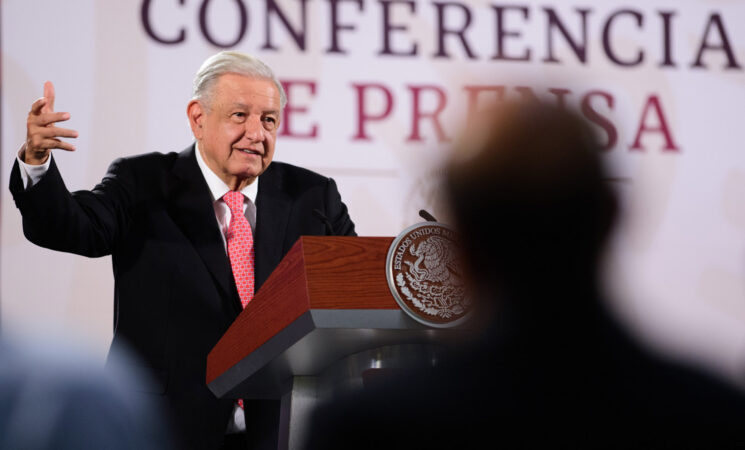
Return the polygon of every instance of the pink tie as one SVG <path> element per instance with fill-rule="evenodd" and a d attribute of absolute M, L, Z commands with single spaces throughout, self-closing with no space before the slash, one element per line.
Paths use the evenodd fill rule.
<path fill-rule="evenodd" d="M 243 308 L 247 305 L 254 295 L 254 242 L 251 227 L 244 214 L 243 209 L 244 195 L 236 191 L 229 191 L 222 198 L 231 210 L 231 218 L 227 234 L 228 255 L 230 260 L 233 274 Z"/>
<path fill-rule="evenodd" d="M 254 245 L 251 227 L 244 215 L 243 208 L 244 197 L 242 193 L 235 191 L 230 191 L 222 197 L 231 212 L 231 219 L 228 227 L 227 238 L 228 254 L 242 306 L 244 309 L 254 295 Z M 237 404 L 243 409 L 243 399 L 238 399 Z"/>

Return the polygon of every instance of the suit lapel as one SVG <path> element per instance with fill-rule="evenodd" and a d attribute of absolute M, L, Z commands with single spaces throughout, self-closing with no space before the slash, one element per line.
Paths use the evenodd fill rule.
<path fill-rule="evenodd" d="M 228 299 L 238 313 L 241 309 L 240 302 L 232 275 L 232 272 L 216 220 L 211 196 L 207 185 L 196 161 L 195 153 L 195 146 L 191 147 L 180 153 L 172 171 L 169 186 L 168 208 L 169 214 L 190 241 L 214 279 L 224 299 Z"/>
<path fill-rule="evenodd" d="M 255 237 L 256 281 L 257 291 L 270 274 L 272 269 L 278 265 L 284 252 L 284 240 L 290 212 L 291 200 L 285 192 L 283 174 L 279 165 L 271 164 L 259 179 L 259 189 L 257 197 L 257 228 Z"/>

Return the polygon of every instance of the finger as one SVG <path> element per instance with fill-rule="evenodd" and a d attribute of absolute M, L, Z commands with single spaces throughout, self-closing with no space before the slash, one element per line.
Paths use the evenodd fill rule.
<path fill-rule="evenodd" d="M 42 110 L 42 112 L 53 112 L 54 110 L 55 93 L 53 83 L 47 80 L 44 85 L 44 96 L 48 101 L 46 106 Z"/>
<path fill-rule="evenodd" d="M 66 121 L 70 119 L 70 114 L 66 112 L 53 112 L 51 113 L 43 113 L 29 119 L 35 124 L 41 126 L 47 126 L 54 123 Z"/>
<path fill-rule="evenodd" d="M 45 138 L 56 138 L 61 137 L 74 138 L 78 138 L 78 133 L 76 130 L 54 127 L 40 127 L 38 131 L 36 131 L 39 135 Z"/>
<path fill-rule="evenodd" d="M 30 113 L 36 115 L 42 114 L 41 113 L 42 109 L 46 104 L 48 100 L 48 99 L 44 97 L 42 97 L 38 99 L 32 104 Z"/>
<path fill-rule="evenodd" d="M 67 142 L 56 139 L 44 139 L 34 148 L 39 149 L 60 149 L 68 151 L 75 151 L 75 146 Z"/>

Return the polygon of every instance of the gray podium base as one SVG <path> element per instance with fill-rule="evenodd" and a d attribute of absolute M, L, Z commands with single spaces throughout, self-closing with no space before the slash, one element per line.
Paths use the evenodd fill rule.
<path fill-rule="evenodd" d="M 218 398 L 279 399 L 281 403 L 278 446 L 279 450 L 301 450 L 313 409 L 321 402 L 331 400 L 337 395 L 363 386 L 363 374 L 370 369 L 405 369 L 437 364 L 445 349 L 456 347 L 473 336 L 473 331 L 463 327 L 448 329 L 433 329 L 415 321 L 400 310 L 321 310 L 310 309 L 277 334 L 209 383 L 208 387 Z"/>
<path fill-rule="evenodd" d="M 307 434 L 314 409 L 321 403 L 332 400 L 339 395 L 363 388 L 363 374 L 370 369 L 408 369 L 425 366 L 436 366 L 440 360 L 445 348 L 434 344 L 400 344 L 362 351 L 342 359 L 317 376 L 293 376 L 288 381 L 281 399 L 278 450 L 301 450 L 307 438 Z"/>

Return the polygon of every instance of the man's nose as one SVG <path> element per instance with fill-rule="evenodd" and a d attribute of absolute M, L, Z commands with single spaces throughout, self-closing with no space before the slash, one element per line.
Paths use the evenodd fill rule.
<path fill-rule="evenodd" d="M 260 117 L 250 117 L 245 123 L 245 127 L 244 134 L 246 138 L 252 141 L 262 141 L 264 137 L 263 128 L 262 122 Z"/>

